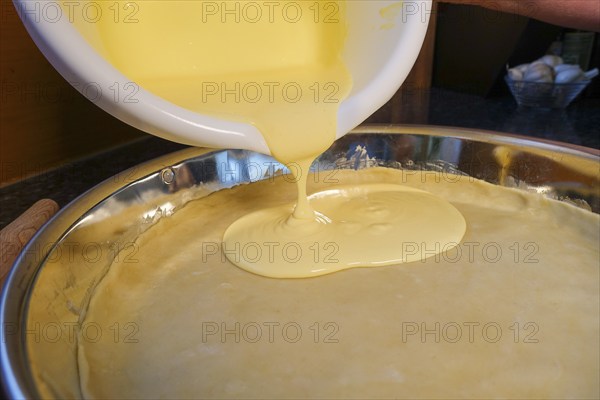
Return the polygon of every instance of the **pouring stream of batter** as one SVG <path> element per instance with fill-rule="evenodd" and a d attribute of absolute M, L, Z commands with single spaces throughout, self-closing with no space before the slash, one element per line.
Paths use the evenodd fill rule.
<path fill-rule="evenodd" d="M 143 2 L 143 17 L 135 24 L 114 24 L 109 17 L 98 21 L 104 47 L 101 52 L 123 73 L 142 87 L 180 106 L 205 114 L 254 124 L 262 133 L 274 158 L 289 166 L 296 179 L 298 198 L 296 205 L 287 205 L 250 214 L 233 223 L 224 234 L 223 245 L 231 261 L 242 268 L 261 275 L 286 278 L 321 275 L 346 268 L 385 265 L 412 260 L 402 254 L 401 242 L 418 240 L 438 252 L 460 242 L 466 228 L 465 220 L 451 204 L 430 194 L 390 184 L 339 188 L 306 196 L 306 180 L 312 161 L 332 144 L 335 138 L 338 107 L 352 89 L 352 78 L 343 61 L 343 51 L 346 38 L 345 1 L 336 1 L 336 17 L 327 21 L 311 19 L 316 2 L 284 2 L 283 6 L 300 7 L 299 14 L 305 17 L 293 22 L 286 18 L 261 19 L 253 23 L 203 14 L 203 2 L 179 2 L 176 8 L 169 2 Z M 273 258 L 261 251 L 250 258 L 237 254 L 235 248 L 243 248 L 249 244 L 286 249 Z M 329 249 L 331 257 L 321 257 L 316 250 Z M 193 16 L 204 16 L 201 24 Z"/>

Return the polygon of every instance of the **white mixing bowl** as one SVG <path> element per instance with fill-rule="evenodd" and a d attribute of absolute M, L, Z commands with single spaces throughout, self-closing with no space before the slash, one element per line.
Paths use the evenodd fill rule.
<path fill-rule="evenodd" d="M 98 39 L 95 9 L 99 3 L 91 1 L 65 2 L 65 8 L 52 0 L 14 0 L 14 4 L 30 35 L 46 57 L 68 82 L 101 108 L 123 121 L 141 130 L 173 141 L 199 146 L 218 148 L 240 148 L 271 154 L 259 130 L 251 124 L 230 121 L 193 112 L 153 94 L 141 87 L 135 94 L 136 102 L 114 101 L 114 87 L 125 88 L 132 83 L 95 50 L 101 46 Z M 347 2 L 348 35 L 343 57 L 353 79 L 353 90 L 340 105 L 338 115 L 337 138 L 341 137 L 363 121 L 392 97 L 410 71 L 418 55 L 426 33 L 432 0 L 394 1 L 372 0 L 353 0 Z M 88 22 L 82 29 L 84 35 L 71 23 L 80 13 L 86 13 Z M 113 18 L 105 13 L 104 18 Z"/>

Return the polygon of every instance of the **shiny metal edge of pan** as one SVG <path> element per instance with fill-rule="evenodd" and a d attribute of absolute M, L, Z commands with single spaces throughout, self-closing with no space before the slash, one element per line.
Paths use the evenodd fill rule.
<path fill-rule="evenodd" d="M 220 189 L 267 178 L 287 171 L 269 157 L 247 151 L 191 148 L 163 156 L 125 171 L 87 191 L 65 207 L 38 232 L 19 256 L 7 278 L 0 300 L 0 324 L 2 331 L 0 358 L 2 366 L 1 376 L 5 391 L 10 398 L 53 397 L 80 397 L 81 393 L 77 384 L 76 345 L 68 338 L 61 337 L 58 344 L 36 339 L 35 328 L 31 326 L 30 316 L 42 309 L 31 297 L 56 291 L 74 304 L 85 304 L 96 280 L 86 281 L 92 273 L 100 276 L 111 260 L 97 263 L 83 277 L 81 271 L 68 271 L 75 282 L 87 282 L 87 287 L 77 289 L 52 287 L 42 275 L 49 268 L 43 268 L 66 240 L 84 240 L 91 230 L 100 236 L 97 243 L 123 243 L 134 238 L 159 219 L 170 214 L 187 202 Z M 457 128 L 421 126 L 370 125 L 361 127 L 340 139 L 317 160 L 315 171 L 327 171 L 337 168 L 362 168 L 375 166 L 465 174 L 493 183 L 539 193 L 600 213 L 600 151 L 579 146 L 500 133 Z M 56 348 L 66 361 L 45 365 L 43 370 L 35 366 L 37 352 L 52 355 Z M 65 324 L 81 319 L 84 311 L 74 306 L 65 311 L 66 319 L 55 315 L 56 321 Z M 55 298 L 43 307 L 66 308 L 64 302 Z M 510 163 L 502 163 L 496 156 L 499 150 L 510 157 Z M 44 384 L 48 376 L 65 384 Z M 113 221 L 116 214 L 124 224 Z"/>

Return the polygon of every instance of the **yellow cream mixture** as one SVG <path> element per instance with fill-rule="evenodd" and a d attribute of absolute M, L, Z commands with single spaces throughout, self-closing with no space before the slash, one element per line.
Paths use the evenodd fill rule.
<path fill-rule="evenodd" d="M 381 266 L 419 260 L 424 256 L 420 253 L 408 254 L 402 251 L 401 243 L 414 242 L 428 249 L 437 249 L 430 256 L 458 245 L 464 234 L 466 225 L 461 213 L 445 200 L 426 192 L 395 184 L 387 183 L 340 187 L 312 194 L 309 198 L 311 207 L 318 211 L 316 219 L 302 219 L 290 217 L 293 206 L 289 205 L 260 210 L 238 219 L 224 233 L 224 252 L 233 263 L 251 272 L 281 278 L 295 278 L 321 275 L 352 267 Z"/>
<path fill-rule="evenodd" d="M 297 162 L 317 155 L 327 149 L 335 138 L 338 106 L 350 91 L 352 80 L 341 58 L 347 30 L 345 15 L 345 1 L 335 0 L 257 2 L 249 0 L 223 1 L 142 0 L 138 1 L 93 2 L 94 8 L 101 7 L 104 17 L 92 24 L 82 19 L 75 20 L 75 24 L 93 46 L 118 69 L 140 87 L 187 109 L 226 119 L 248 122 L 257 126 L 265 138 L 273 155 L 284 163 Z M 116 10 L 133 14 L 129 21 L 112 18 Z"/>
<path fill-rule="evenodd" d="M 224 240 L 230 248 L 256 246 L 258 251 L 272 251 L 263 245 L 283 240 L 287 243 L 294 243 L 285 256 L 268 261 L 261 257 L 235 257 L 230 260 L 242 268 L 269 277 L 298 278 L 325 274 L 349 267 L 385 265 L 412 260 L 403 255 L 393 241 L 411 237 L 429 244 L 442 243 L 444 248 L 459 244 L 465 230 L 465 221 L 458 211 L 443 199 L 391 185 L 341 189 L 335 192 L 317 195 L 309 202 L 306 196 L 306 179 L 312 161 L 332 144 L 335 138 L 339 103 L 350 93 L 352 79 L 341 58 L 346 36 L 345 1 L 288 1 L 260 3 L 253 1 L 139 1 L 139 16 L 137 23 L 117 23 L 109 18 L 101 19 L 97 27 L 97 47 L 121 71 L 142 87 L 176 104 L 197 112 L 252 123 L 262 132 L 273 156 L 288 166 L 296 178 L 297 194 L 296 205 L 264 210 L 236 221 L 226 233 Z M 316 262 L 308 256 L 315 239 L 339 245 L 339 258 Z M 107 13 L 117 7 L 126 8 L 128 2 L 116 2 L 104 6 Z M 389 19 L 393 17 L 382 11 L 381 16 Z M 88 40 L 94 44 L 94 38 L 88 35 Z"/>

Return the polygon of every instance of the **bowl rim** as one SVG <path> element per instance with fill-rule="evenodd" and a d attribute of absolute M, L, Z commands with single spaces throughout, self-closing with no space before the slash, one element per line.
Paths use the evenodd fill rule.
<path fill-rule="evenodd" d="M 505 81 L 510 85 L 511 84 L 522 83 L 536 85 L 560 86 L 582 86 L 587 85 L 591 83 L 592 79 L 588 79 L 583 81 L 573 82 L 540 82 L 524 80 L 513 80 L 508 73 L 504 77 Z"/>

